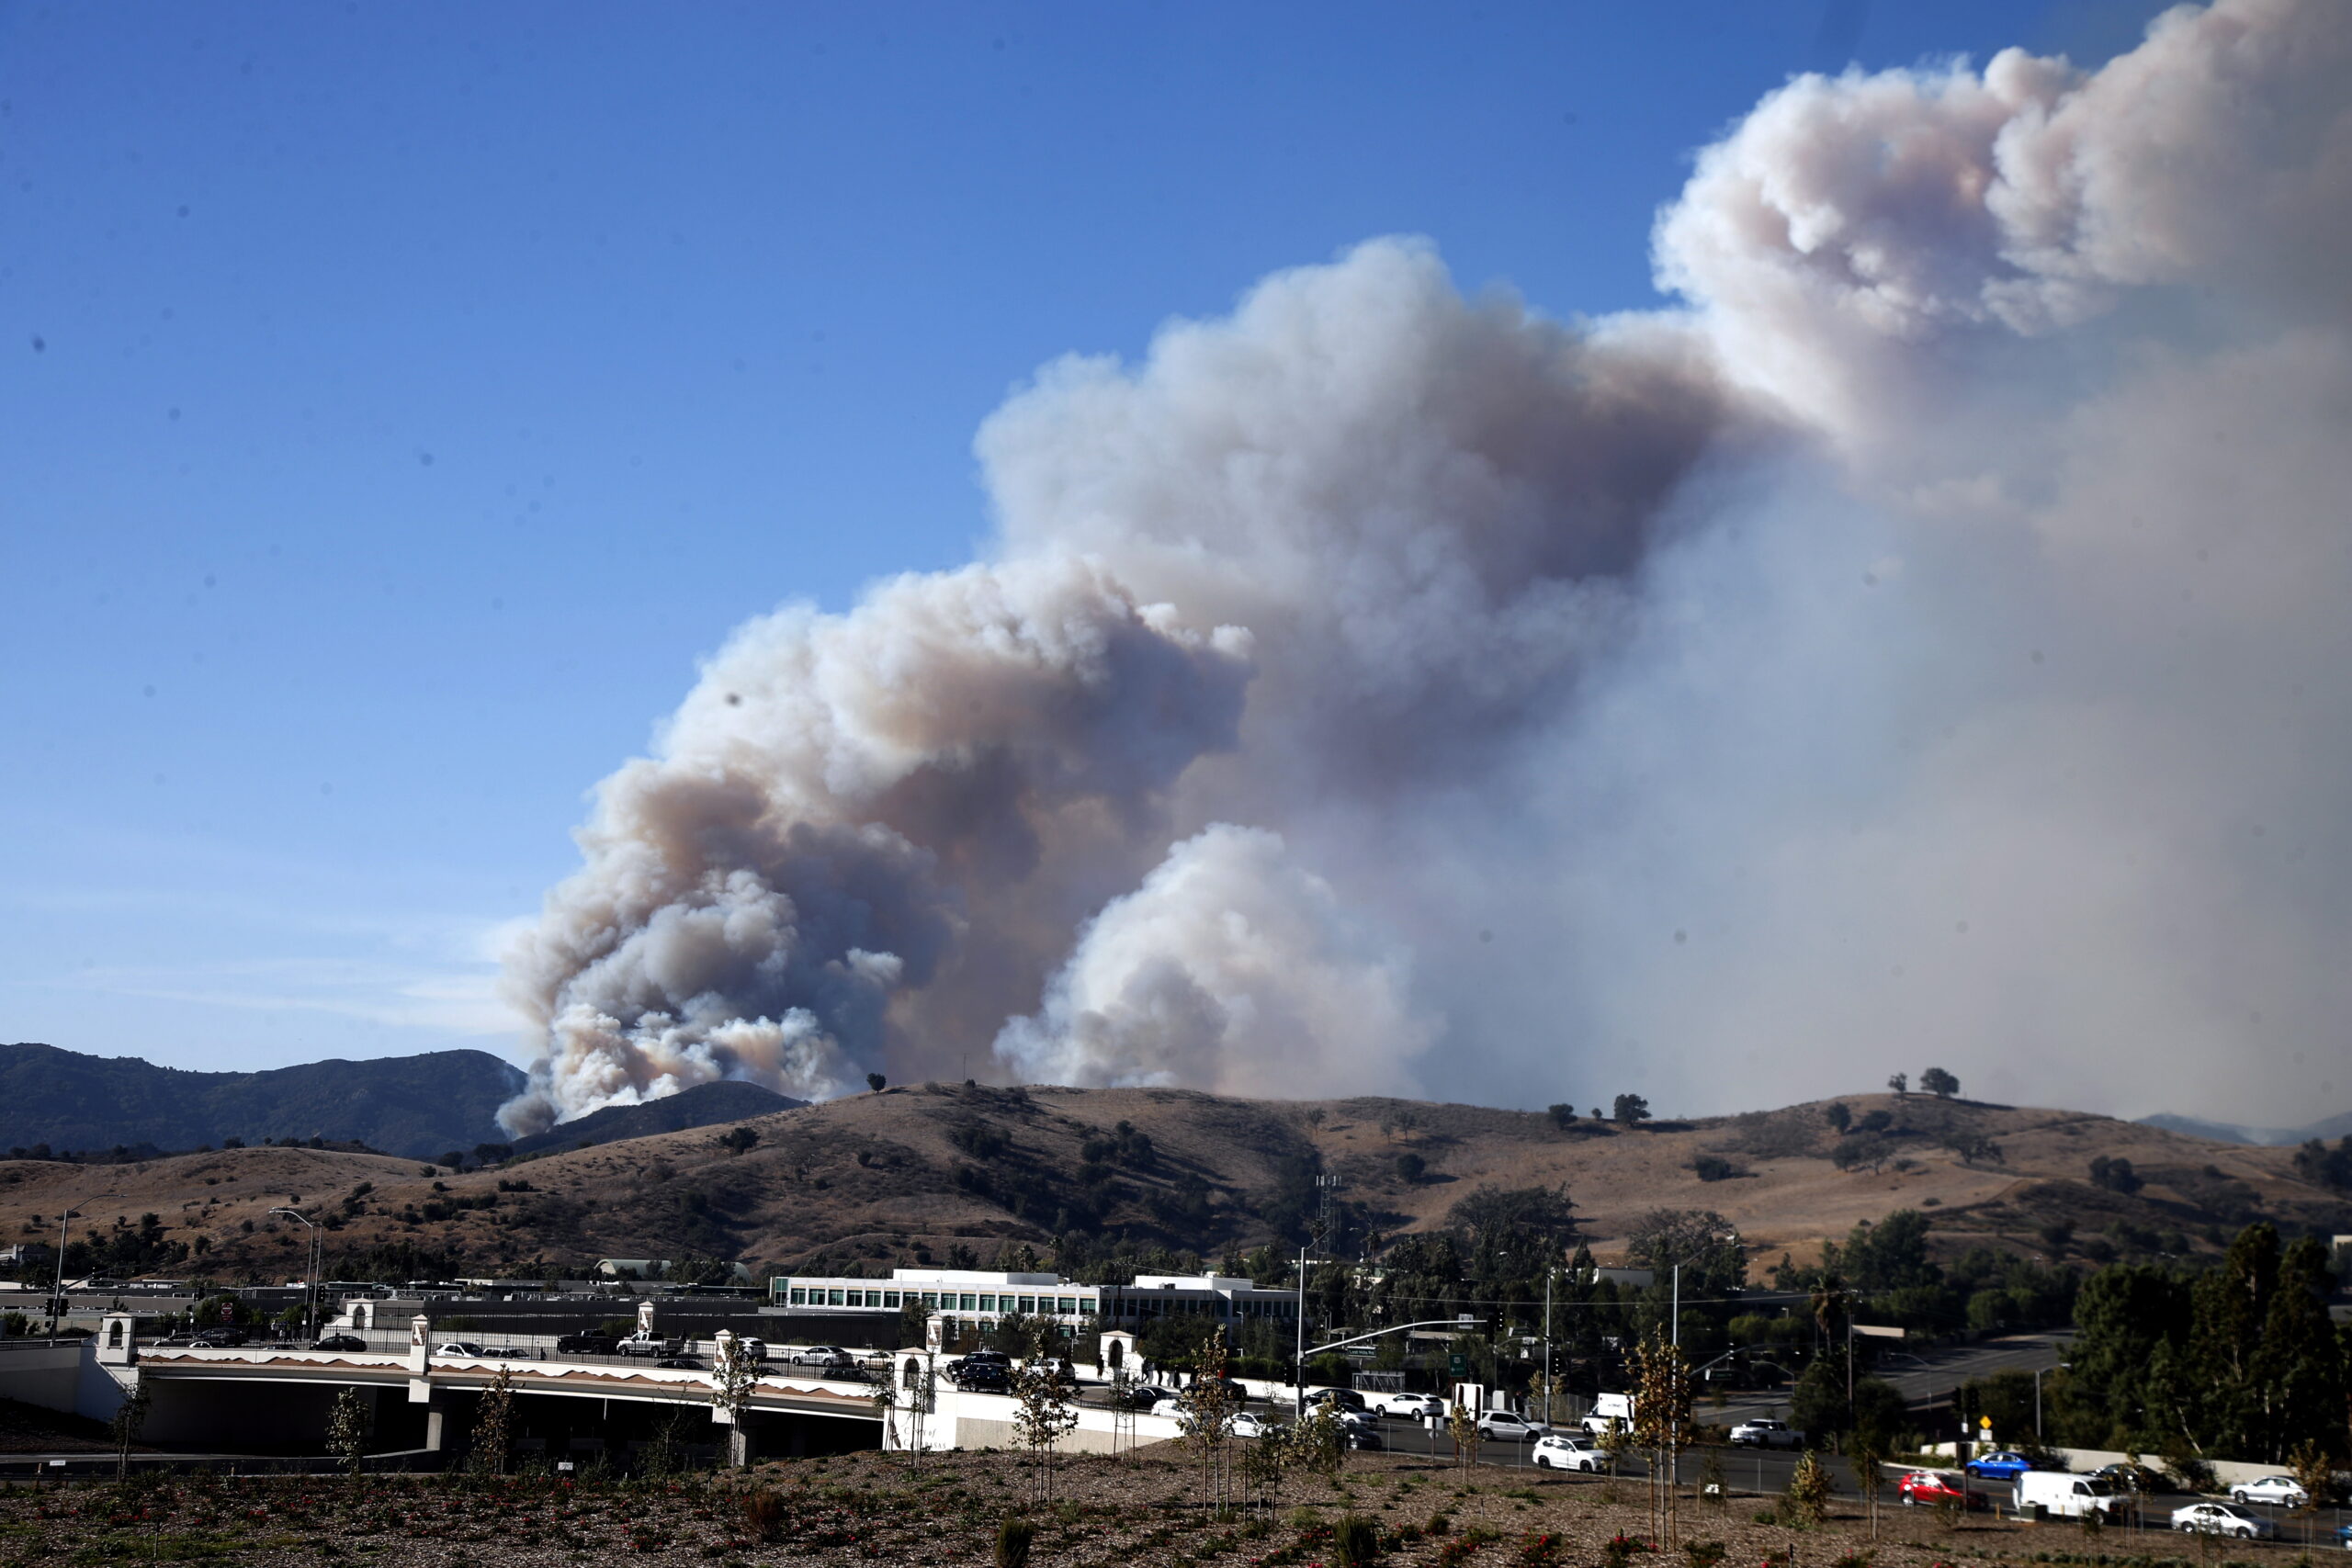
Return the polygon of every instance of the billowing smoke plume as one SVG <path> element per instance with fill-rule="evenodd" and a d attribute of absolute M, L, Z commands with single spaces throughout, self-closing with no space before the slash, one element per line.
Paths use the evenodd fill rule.
<path fill-rule="evenodd" d="M 1709 151 L 1657 229 L 1657 271 L 1685 309 L 1566 326 L 1497 293 L 1464 299 L 1428 246 L 1386 241 L 1258 286 L 1229 319 L 1169 328 L 1139 367 L 1076 358 L 1046 368 L 978 437 L 1001 535 L 989 565 L 883 584 L 842 616 L 791 609 L 742 628 L 707 671 L 656 750 L 604 784 L 579 874 L 556 891 L 510 976 L 547 1033 L 517 1128 L 726 1075 L 824 1095 L 863 1076 L 940 1073 L 992 1045 L 1002 1072 L 1080 1083 L 1173 1082 L 1264 1093 L 1391 1089 L 1526 1103 L 1634 1088 L 1698 1110 L 1856 1087 L 1936 1060 L 1993 1095 L 2299 1120 L 2312 1095 L 2352 1092 L 2337 1040 L 2352 927 L 2352 688 L 2334 677 L 2352 650 L 2352 13 L 2330 0 L 2239 0 L 2163 17 L 2139 49 L 2093 72 L 2011 51 L 1986 66 L 1794 80 Z"/>

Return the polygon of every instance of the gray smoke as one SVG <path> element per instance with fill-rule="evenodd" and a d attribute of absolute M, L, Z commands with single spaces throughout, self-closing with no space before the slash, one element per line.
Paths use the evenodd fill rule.
<path fill-rule="evenodd" d="M 943 1074 L 977 1045 L 1023 1077 L 1083 1083 L 1173 1082 L 1269 1094 L 1385 1089 L 1527 1103 L 1634 1088 L 1697 1110 L 1855 1088 L 1936 1060 L 1993 1095 L 2287 1120 L 2339 1079 L 2350 841 L 2339 822 L 2352 704 L 2330 677 L 2345 655 L 2352 164 L 2352 13 L 2325 0 L 2247 0 L 2165 17 L 2140 49 L 2093 73 L 2011 51 L 1986 65 L 1792 81 L 1709 151 L 1657 229 L 1657 270 L 1684 309 L 1568 325 L 1498 293 L 1464 299 L 1426 244 L 1387 240 L 1258 285 L 1229 318 L 1165 329 L 1142 364 L 1064 360 L 990 418 L 978 442 L 1000 530 L 990 564 L 884 584 L 842 616 L 793 608 L 738 631 L 646 759 L 605 782 L 576 875 L 556 891 L 509 977 L 547 1033 L 517 1129 L 729 1075 L 801 1094 L 837 1093 L 865 1072 Z"/>

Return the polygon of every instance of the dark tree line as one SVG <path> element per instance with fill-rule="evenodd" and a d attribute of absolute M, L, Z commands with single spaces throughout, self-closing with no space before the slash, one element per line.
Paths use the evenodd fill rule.
<path fill-rule="evenodd" d="M 2347 1455 L 2346 1337 L 2330 1321 L 2326 1302 L 2333 1281 L 2324 1244 L 2310 1236 L 2284 1246 L 2275 1226 L 2260 1222 L 2241 1231 L 2219 1266 L 2199 1271 L 2178 1266 L 2120 1263 L 2099 1270 L 2085 1284 L 2076 1308 L 2077 1337 L 2063 1397 L 2067 1435 L 2086 1446 L 2135 1449 L 2177 1460 L 2212 1457 L 2286 1464 L 2305 1443 L 2340 1460 Z"/>

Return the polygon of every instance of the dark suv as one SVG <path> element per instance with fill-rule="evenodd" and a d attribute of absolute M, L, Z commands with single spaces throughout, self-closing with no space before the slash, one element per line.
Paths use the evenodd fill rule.
<path fill-rule="evenodd" d="M 1009 1362 L 968 1358 L 953 1370 L 952 1377 L 956 1386 L 962 1391 L 998 1393 L 1008 1390 L 1011 1381 Z"/>

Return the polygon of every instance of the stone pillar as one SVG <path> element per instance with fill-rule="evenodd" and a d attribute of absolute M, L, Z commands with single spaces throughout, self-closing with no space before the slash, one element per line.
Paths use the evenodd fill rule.
<path fill-rule="evenodd" d="M 410 1328 L 411 1335 L 408 1351 L 408 1370 L 413 1376 L 421 1377 L 429 1373 L 431 1351 L 429 1318 L 422 1314 L 412 1317 Z"/>
<path fill-rule="evenodd" d="M 1102 1333 L 1099 1374 L 1107 1381 L 1123 1371 L 1131 1378 L 1138 1378 L 1141 1372 L 1136 1351 L 1136 1340 L 1135 1335 L 1126 1331 L 1114 1330 Z"/>
<path fill-rule="evenodd" d="M 440 1452 L 446 1446 L 447 1416 L 449 1413 L 443 1401 L 435 1400 L 429 1402 L 425 1414 L 425 1430 L 424 1447 L 428 1451 Z"/>
<path fill-rule="evenodd" d="M 637 1328 L 639 1333 L 650 1337 L 655 1333 L 654 1303 L 650 1298 L 639 1302 L 637 1310 L 636 1319 Z"/>

